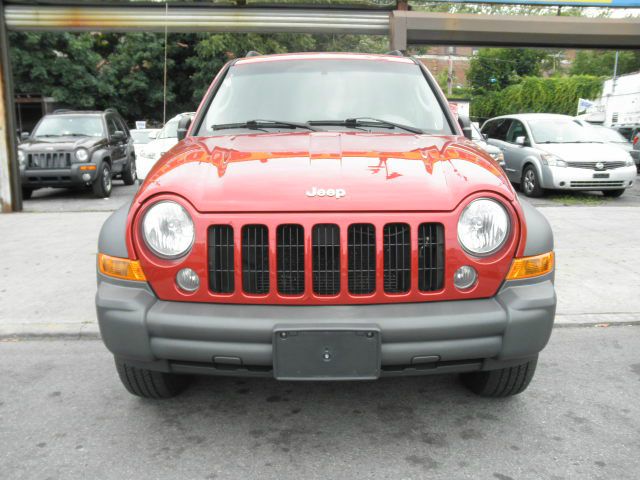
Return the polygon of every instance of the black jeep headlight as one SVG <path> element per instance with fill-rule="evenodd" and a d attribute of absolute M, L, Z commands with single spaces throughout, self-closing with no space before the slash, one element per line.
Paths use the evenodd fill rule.
<path fill-rule="evenodd" d="M 81 162 L 85 162 L 88 161 L 89 157 L 89 153 L 87 149 L 85 148 L 78 148 L 75 153 L 76 159 Z"/>

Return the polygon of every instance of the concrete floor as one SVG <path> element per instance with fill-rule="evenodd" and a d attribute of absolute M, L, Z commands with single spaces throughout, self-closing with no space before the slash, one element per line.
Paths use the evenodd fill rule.
<path fill-rule="evenodd" d="M 182 396 L 166 401 L 147 401 L 129 395 L 119 383 L 111 357 L 100 342 L 88 340 L 0 342 L 0 445 L 1 478 L 10 479 L 250 479 L 490 479 L 494 480 L 595 479 L 636 480 L 640 472 L 640 326 L 600 328 L 591 327 L 555 329 L 548 347 L 542 352 L 536 375 L 528 391 L 510 399 L 482 399 L 467 392 L 453 376 L 419 377 L 358 383 L 283 383 L 264 379 L 200 378 Z"/>

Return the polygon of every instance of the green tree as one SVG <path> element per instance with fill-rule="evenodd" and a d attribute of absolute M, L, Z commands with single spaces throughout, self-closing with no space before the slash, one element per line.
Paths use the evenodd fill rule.
<path fill-rule="evenodd" d="M 471 59 L 469 71 L 467 75 L 470 86 L 475 93 L 481 93 L 494 90 L 499 90 L 517 82 L 524 76 L 539 76 L 542 64 L 548 60 L 548 53 L 543 50 L 518 48 L 489 48 L 480 50 L 478 54 Z"/>
<path fill-rule="evenodd" d="M 62 104 L 78 108 L 105 108 L 105 99 L 116 93 L 114 85 L 101 55 L 93 50 L 93 39 L 91 34 L 46 33 L 33 33 L 11 32 L 9 38 L 15 92 L 19 93 L 40 94 L 53 97 Z"/>
<path fill-rule="evenodd" d="M 584 50 L 578 52 L 572 66 L 571 73 L 575 75 L 579 75 L 612 76 L 615 62 L 615 51 L 594 51 Z M 640 50 L 634 50 L 630 51 L 619 51 L 618 66 L 618 75 L 640 71 Z"/>

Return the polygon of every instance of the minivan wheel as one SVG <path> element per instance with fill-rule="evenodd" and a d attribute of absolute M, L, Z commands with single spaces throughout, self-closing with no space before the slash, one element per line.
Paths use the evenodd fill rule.
<path fill-rule="evenodd" d="M 522 175 L 521 184 L 521 188 L 524 194 L 529 197 L 541 197 L 544 192 L 540 184 L 540 180 L 536 170 L 532 165 L 528 165 L 524 170 Z"/>
<path fill-rule="evenodd" d="M 105 198 L 110 196 L 112 189 L 112 182 L 111 167 L 107 162 L 103 162 L 101 167 L 100 174 L 97 176 L 92 185 L 93 191 L 95 196 L 99 198 Z"/>
<path fill-rule="evenodd" d="M 625 191 L 625 189 L 617 189 L 613 190 L 603 190 L 602 192 L 605 197 L 616 198 L 621 196 Z"/>
<path fill-rule="evenodd" d="M 461 375 L 461 380 L 464 385 L 475 394 L 486 397 L 506 397 L 516 395 L 524 391 L 528 386 L 534 375 L 537 364 L 537 357 L 523 364 L 496 370 L 465 373 Z"/>
<path fill-rule="evenodd" d="M 133 366 L 120 359 L 115 358 L 115 362 L 118 374 L 122 383 L 129 393 L 140 397 L 152 399 L 164 399 L 174 397 L 183 391 L 186 387 L 188 383 L 188 377 L 162 372 L 153 371 Z"/>

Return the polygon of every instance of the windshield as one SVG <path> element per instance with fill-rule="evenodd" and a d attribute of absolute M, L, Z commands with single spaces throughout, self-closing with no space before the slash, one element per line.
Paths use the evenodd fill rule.
<path fill-rule="evenodd" d="M 80 116 L 64 115 L 57 115 L 43 118 L 34 132 L 33 137 L 63 136 L 80 136 L 101 137 L 104 136 L 102 119 L 98 116 L 92 116 L 84 115 Z"/>
<path fill-rule="evenodd" d="M 209 135 L 213 133 L 212 126 L 247 122 L 253 120 L 276 120 L 281 122 L 338 121 L 366 117 L 404 125 L 437 134 L 453 134 L 442 109 L 418 65 L 406 63 L 352 59 L 309 59 L 303 60 L 280 60 L 236 65 L 230 69 L 210 105 L 203 122 L 198 129 L 198 135 Z M 376 128 L 369 125 L 365 127 L 331 126 L 322 128 L 354 128 L 358 130 Z M 399 128 L 394 131 L 407 133 Z"/>
<path fill-rule="evenodd" d="M 149 130 L 132 130 L 130 131 L 131 137 L 132 137 L 135 144 L 145 144 L 149 143 L 152 139 L 148 135 L 153 131 Z"/>
<path fill-rule="evenodd" d="M 160 132 L 157 137 L 158 139 L 167 138 L 177 138 L 177 130 L 179 122 L 178 120 L 171 120 L 166 124 Z"/>
<path fill-rule="evenodd" d="M 475 141 L 485 141 L 484 137 L 478 128 L 475 124 L 476 123 L 472 123 L 471 126 L 472 140 Z"/>
<path fill-rule="evenodd" d="M 604 141 L 608 142 L 619 143 L 628 143 L 627 139 L 618 132 L 612 129 L 606 127 L 598 126 L 594 126 L 590 128 L 592 128 L 597 137 Z"/>
<path fill-rule="evenodd" d="M 583 143 L 600 142 L 599 138 L 594 138 L 585 127 L 579 125 L 570 119 L 545 117 L 547 118 L 531 119 L 528 122 L 533 138 L 536 143 Z"/>

